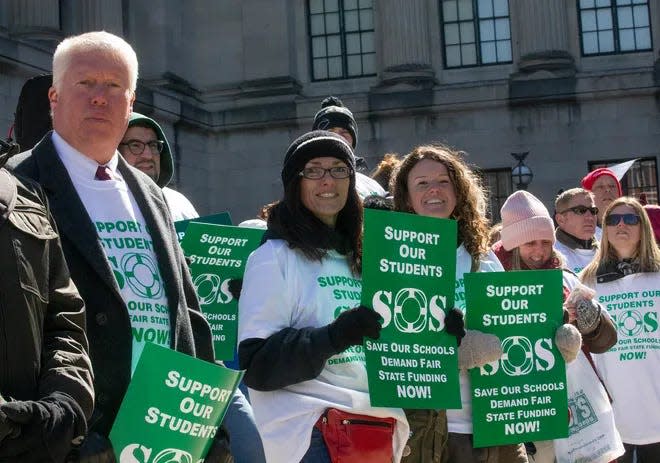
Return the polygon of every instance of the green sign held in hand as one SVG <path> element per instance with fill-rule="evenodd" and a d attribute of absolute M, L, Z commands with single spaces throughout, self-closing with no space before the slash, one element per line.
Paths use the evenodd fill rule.
<path fill-rule="evenodd" d="M 221 360 L 233 360 L 236 344 L 238 321 L 238 301 L 234 299 L 229 289 L 229 280 L 242 278 L 245 268 L 245 264 L 250 253 L 259 246 L 264 230 L 193 222 L 188 225 L 186 233 L 181 245 L 190 263 L 190 269 L 202 311 L 212 329 L 216 359 Z"/>
<path fill-rule="evenodd" d="M 562 324 L 563 314 L 562 270 L 543 270 L 536 271 L 473 273 L 465 274 L 467 313 L 466 327 L 497 335 L 501 341 L 503 353 L 501 360 L 470 370 L 472 393 L 474 447 L 483 447 L 568 437 L 568 411 L 565 363 L 554 343 L 555 330 Z"/>
<path fill-rule="evenodd" d="M 148 342 L 144 349 L 115 421 L 110 437 L 118 461 L 160 461 L 197 462 L 203 460 L 220 425 L 236 388 L 244 372 L 224 368 Z"/>
<path fill-rule="evenodd" d="M 182 241 L 188 226 L 192 222 L 212 224 L 221 225 L 232 225 L 232 221 L 229 212 L 221 212 L 223 213 L 214 214 L 196 218 L 194 219 L 190 219 L 182 220 L 174 222 L 175 229 L 180 243 Z"/>
<path fill-rule="evenodd" d="M 365 339 L 366 358 L 371 405 L 426 409 L 441 408 L 460 408 L 456 338 L 443 331 L 446 312 L 453 307 L 454 299 L 456 255 L 456 222 L 395 212 L 366 209 L 365 216 L 362 275 L 363 279 L 362 303 L 378 312 L 384 319 L 380 340 Z"/>

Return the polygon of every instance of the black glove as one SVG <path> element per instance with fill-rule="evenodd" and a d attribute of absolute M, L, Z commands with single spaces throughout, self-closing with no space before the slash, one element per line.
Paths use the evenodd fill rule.
<path fill-rule="evenodd" d="M 20 434 L 13 438 L 6 438 L 0 447 L 0 458 L 11 458 L 17 461 L 24 459 L 28 461 L 63 461 L 71 448 L 73 441 L 86 433 L 86 425 L 83 413 L 79 405 L 69 396 L 60 392 L 56 392 L 38 401 L 21 401 L 7 402 L 0 405 L 0 410 L 13 425 L 20 427 Z"/>
<path fill-rule="evenodd" d="M 362 345 L 364 336 L 377 340 L 380 336 L 382 318 L 378 313 L 371 309 L 364 306 L 360 306 L 343 312 L 329 326 L 329 335 L 333 346 L 341 352 L 351 346 L 358 345 Z"/>
<path fill-rule="evenodd" d="M 242 290 L 243 280 L 242 278 L 233 278 L 235 279 L 230 279 L 228 283 L 228 289 L 234 299 L 237 301 L 239 300 L 241 291 Z"/>
<path fill-rule="evenodd" d="M 457 343 L 459 347 L 463 338 L 466 334 L 465 328 L 464 317 L 463 313 L 457 308 L 452 308 L 447 314 L 445 318 L 445 329 L 448 334 L 453 335 L 457 338 Z"/>
<path fill-rule="evenodd" d="M 78 450 L 78 459 L 73 461 L 77 461 L 80 463 L 116 463 L 116 459 L 111 442 L 105 437 L 96 432 L 90 432 Z"/>

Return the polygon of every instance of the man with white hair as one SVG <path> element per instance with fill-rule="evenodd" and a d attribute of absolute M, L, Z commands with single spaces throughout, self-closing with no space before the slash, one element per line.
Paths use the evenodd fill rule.
<path fill-rule="evenodd" d="M 106 32 L 91 32 L 65 39 L 56 49 L 53 59 L 53 84 L 48 93 L 54 130 L 46 135 L 33 149 L 17 155 L 11 163 L 15 171 L 39 182 L 45 191 L 61 236 L 63 249 L 72 277 L 87 307 L 87 331 L 90 343 L 90 355 L 95 375 L 96 404 L 89 426 L 90 432 L 81 450 L 82 457 L 113 452 L 107 438 L 143 348 L 148 341 L 214 362 L 210 328 L 200 313 L 193 285 L 173 228 L 162 191 L 148 176 L 128 165 L 116 150 L 126 130 L 135 97 L 138 68 L 137 56 L 131 46 L 121 38 Z"/>

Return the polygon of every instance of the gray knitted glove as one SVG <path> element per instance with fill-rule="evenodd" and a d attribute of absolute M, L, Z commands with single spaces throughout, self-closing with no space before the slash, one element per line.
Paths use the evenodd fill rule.
<path fill-rule="evenodd" d="M 562 325 L 556 330 L 555 337 L 555 343 L 566 363 L 570 363 L 576 359 L 582 344 L 582 338 L 580 333 L 574 325 L 566 323 Z"/>
<path fill-rule="evenodd" d="M 497 336 L 476 330 L 467 330 L 458 349 L 458 365 L 460 369 L 469 369 L 483 366 L 488 363 L 499 360 L 503 353 L 500 340 Z"/>
<path fill-rule="evenodd" d="M 581 334 L 591 334 L 598 326 L 600 322 L 601 307 L 591 299 L 581 299 L 575 304 L 576 314 L 576 319 L 577 327 Z"/>

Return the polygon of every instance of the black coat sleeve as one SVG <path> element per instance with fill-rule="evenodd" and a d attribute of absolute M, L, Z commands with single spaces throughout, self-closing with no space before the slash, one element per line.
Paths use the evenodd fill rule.
<path fill-rule="evenodd" d="M 305 328 L 301 329 L 285 328 L 265 339 L 251 338 L 243 340 L 239 345 L 239 359 L 240 369 L 247 369 L 244 379 L 245 384 L 256 390 L 267 391 L 279 389 L 289 385 L 312 379 L 318 376 L 323 369 L 327 360 L 339 352 L 331 343 L 328 326 L 318 328 Z"/>

